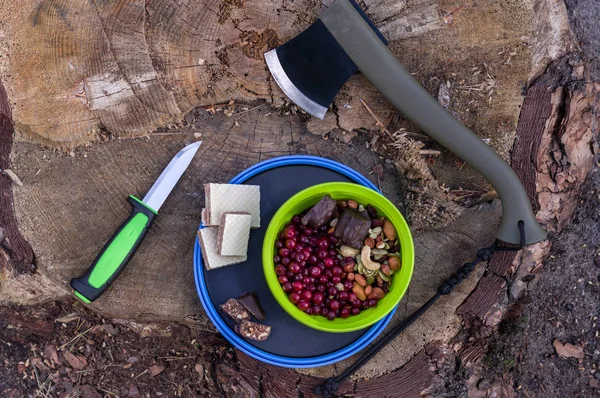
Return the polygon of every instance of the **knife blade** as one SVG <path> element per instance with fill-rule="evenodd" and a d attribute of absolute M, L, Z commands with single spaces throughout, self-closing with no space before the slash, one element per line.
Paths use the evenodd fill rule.
<path fill-rule="evenodd" d="M 133 256 L 143 240 L 157 215 L 160 208 L 191 162 L 203 141 L 199 141 L 185 147 L 176 154 L 163 171 L 145 196 L 141 200 L 132 195 L 127 198 L 132 207 L 129 217 L 116 231 L 97 256 L 93 263 L 83 275 L 77 278 L 73 278 L 70 283 L 76 297 L 86 303 L 90 303 L 98 298 L 118 276 Z"/>

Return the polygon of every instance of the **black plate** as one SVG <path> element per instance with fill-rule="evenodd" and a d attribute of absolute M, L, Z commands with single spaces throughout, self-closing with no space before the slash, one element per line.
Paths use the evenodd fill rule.
<path fill-rule="evenodd" d="M 262 172 L 246 180 L 244 184 L 261 186 L 261 228 L 251 231 L 248 255 L 248 260 L 244 263 L 209 271 L 203 270 L 210 299 L 216 307 L 233 297 L 237 297 L 246 292 L 256 292 L 268 318 L 264 323 L 272 326 L 271 336 L 264 342 L 247 341 L 252 345 L 269 353 L 282 356 L 299 358 L 319 356 L 335 352 L 352 343 L 369 331 L 369 328 L 347 333 L 331 333 L 319 331 L 308 327 L 297 321 L 285 312 L 272 295 L 264 277 L 262 266 L 262 246 L 265 233 L 269 223 L 275 213 L 284 202 L 299 191 L 314 185 L 327 182 L 355 182 L 341 173 L 317 166 L 299 165 L 278 167 Z M 233 328 L 234 322 L 222 314 L 226 323 Z"/>

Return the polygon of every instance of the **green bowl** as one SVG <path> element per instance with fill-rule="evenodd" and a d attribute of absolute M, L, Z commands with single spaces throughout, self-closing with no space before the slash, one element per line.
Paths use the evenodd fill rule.
<path fill-rule="evenodd" d="M 321 331 L 339 333 L 355 331 L 371 326 L 389 314 L 401 300 L 407 289 L 412 276 L 414 263 L 414 249 L 411 232 L 404 218 L 395 206 L 385 197 L 373 190 L 357 184 L 336 182 L 316 185 L 299 192 L 286 201 L 275 214 L 268 226 L 263 243 L 263 269 L 268 286 L 277 301 L 289 315 L 305 325 Z M 400 241 L 402 268 L 392 275 L 393 281 L 387 295 L 379 301 L 377 307 L 364 310 L 358 315 L 349 317 L 345 319 L 337 318 L 331 321 L 320 315 L 308 315 L 296 307 L 289 299 L 278 282 L 273 259 L 274 255 L 274 244 L 280 231 L 290 222 L 291 218 L 314 205 L 326 194 L 330 194 L 335 200 L 352 199 L 363 205 L 369 204 L 377 209 L 378 213 L 391 221 L 395 227 Z"/>

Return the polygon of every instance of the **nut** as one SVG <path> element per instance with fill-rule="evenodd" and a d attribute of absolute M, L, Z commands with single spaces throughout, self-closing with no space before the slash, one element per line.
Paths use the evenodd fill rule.
<path fill-rule="evenodd" d="M 381 235 L 377 235 L 376 242 L 377 244 L 382 242 L 383 240 L 382 236 Z"/>
<path fill-rule="evenodd" d="M 385 247 L 385 242 L 380 242 L 376 244 L 376 248 L 379 249 L 384 249 Z"/>
<path fill-rule="evenodd" d="M 352 200 L 348 200 L 348 207 L 352 209 L 357 209 L 358 207 L 358 203 L 356 201 Z"/>
<path fill-rule="evenodd" d="M 363 287 L 356 282 L 354 282 L 353 288 L 352 290 L 356 295 L 359 299 L 364 301 L 366 298 L 366 296 Z"/>
<path fill-rule="evenodd" d="M 385 293 L 383 289 L 379 287 L 376 287 L 372 289 L 372 292 L 368 295 L 368 299 L 375 299 L 379 300 L 383 298 L 385 295 Z"/>
<path fill-rule="evenodd" d="M 381 270 L 386 276 L 390 276 L 391 274 L 391 273 L 389 265 L 384 264 L 381 266 Z"/>
<path fill-rule="evenodd" d="M 344 272 L 348 273 L 352 273 L 354 271 L 355 263 L 354 261 L 353 261 L 345 266 L 344 267 Z"/>
<path fill-rule="evenodd" d="M 361 260 L 365 268 L 372 271 L 375 271 L 379 269 L 381 265 L 379 263 L 372 261 L 370 257 L 371 255 L 371 248 L 368 246 L 363 246 L 361 253 Z"/>
<path fill-rule="evenodd" d="M 368 297 L 372 292 L 373 289 L 371 285 L 369 285 L 365 287 L 364 292 Z"/>
<path fill-rule="evenodd" d="M 398 257 L 394 256 L 390 256 L 389 258 L 388 256 L 388 264 L 390 269 L 394 271 L 398 271 L 401 267 L 400 259 Z"/>
<path fill-rule="evenodd" d="M 354 279 L 356 283 L 361 284 L 359 285 L 363 287 L 367 286 L 367 282 L 365 278 L 361 275 L 359 274 L 355 274 Z"/>
<path fill-rule="evenodd" d="M 352 281 L 354 281 L 355 277 L 355 274 L 353 272 L 349 272 L 347 275 L 347 280 Z"/>
<path fill-rule="evenodd" d="M 342 245 L 340 248 L 340 252 L 342 256 L 347 257 L 354 257 L 360 253 L 360 250 L 346 245 Z"/>
<path fill-rule="evenodd" d="M 371 237 L 367 237 L 364 242 L 365 247 L 366 246 L 369 246 L 372 250 L 375 246 L 375 240 L 372 238 Z"/>
<path fill-rule="evenodd" d="M 377 285 L 381 287 L 382 286 L 384 285 L 384 280 L 378 275 L 377 274 L 376 281 Z"/>
<path fill-rule="evenodd" d="M 383 227 L 383 231 L 387 239 L 393 241 L 396 239 L 397 235 L 396 230 L 394 226 L 389 220 L 385 220 L 384 223 Z"/>

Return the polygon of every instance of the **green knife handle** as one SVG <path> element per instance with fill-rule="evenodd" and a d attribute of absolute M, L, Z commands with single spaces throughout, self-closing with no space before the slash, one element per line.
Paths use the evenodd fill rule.
<path fill-rule="evenodd" d="M 70 283 L 76 297 L 89 304 L 98 298 L 118 276 L 133 256 L 146 235 L 158 213 L 133 196 L 129 196 L 128 200 L 132 206 L 130 216 L 117 230 L 98 255 L 90 268 L 81 277 L 72 279 Z"/>
<path fill-rule="evenodd" d="M 392 104 L 430 136 L 479 171 L 493 186 L 498 193 L 503 206 L 503 215 L 496 236 L 499 240 L 519 245 L 521 236 L 518 224 L 520 220 L 524 223 L 526 244 L 534 243 L 546 238 L 547 233 L 536 221 L 527 193 L 515 172 L 494 150 L 455 118 L 432 97 L 411 75 L 399 62 L 356 9 L 349 0 L 338 0 L 320 15 L 320 20 L 358 68 L 367 78 Z"/>

